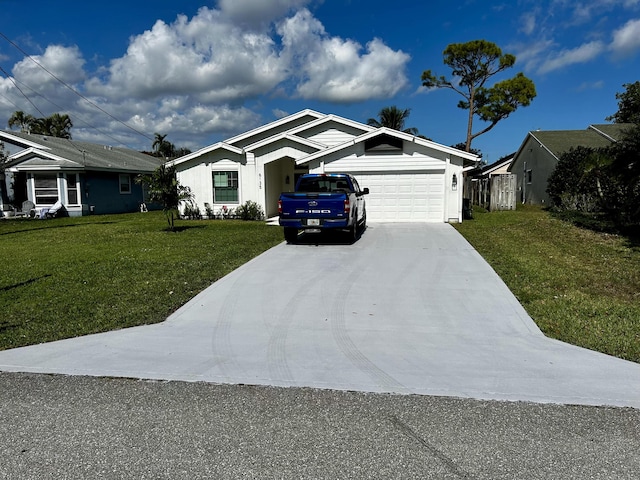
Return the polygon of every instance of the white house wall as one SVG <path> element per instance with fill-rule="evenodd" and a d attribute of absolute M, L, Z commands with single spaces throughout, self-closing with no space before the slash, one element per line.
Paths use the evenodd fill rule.
<path fill-rule="evenodd" d="M 462 159 L 456 157 L 450 158 L 443 152 L 440 159 L 429 155 L 434 150 L 425 148 L 423 152 L 405 143 L 404 152 L 382 153 L 365 153 L 363 143 L 354 145 L 351 151 L 347 150 L 338 151 L 309 163 L 310 173 L 328 173 L 351 172 L 363 188 L 367 187 L 374 190 L 368 199 L 374 214 L 370 219 L 374 221 L 416 221 L 439 222 L 462 222 Z M 452 189 L 454 173 L 456 177 L 456 190 Z M 368 181 L 373 184 L 367 186 Z"/>
<path fill-rule="evenodd" d="M 196 161 L 178 165 L 176 173 L 177 178 L 181 185 L 190 187 L 194 197 L 193 201 L 204 214 L 205 208 L 205 203 L 209 203 L 217 212 L 218 206 L 214 205 L 213 196 L 213 171 L 238 171 L 239 193 L 239 199 L 242 199 L 243 192 L 247 189 L 252 190 L 251 182 L 245 182 L 245 177 L 249 177 L 244 166 L 238 160 L 227 158 L 220 152 L 216 152 L 200 158 Z M 232 208 L 238 205 L 234 204 L 231 204 L 227 207 Z"/>

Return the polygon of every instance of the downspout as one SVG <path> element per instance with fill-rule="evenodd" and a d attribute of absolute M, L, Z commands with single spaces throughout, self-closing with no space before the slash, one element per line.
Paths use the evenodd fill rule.
<path fill-rule="evenodd" d="M 525 160 L 523 163 L 522 189 L 522 203 L 525 204 L 526 202 L 526 167 L 527 165 Z"/>
<path fill-rule="evenodd" d="M 449 223 L 449 197 L 451 194 L 451 181 L 450 162 L 450 158 L 448 155 L 445 160 L 445 170 L 444 183 L 445 181 L 444 190 L 445 194 L 444 197 L 444 219 L 443 219 L 445 223 Z"/>

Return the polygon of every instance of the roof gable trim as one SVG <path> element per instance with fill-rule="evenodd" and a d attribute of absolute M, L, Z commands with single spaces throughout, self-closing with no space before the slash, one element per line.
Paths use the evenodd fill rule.
<path fill-rule="evenodd" d="M 246 146 L 244 150 L 250 152 L 267 145 L 284 139 L 292 141 L 292 142 L 308 146 L 316 149 L 317 150 L 323 150 L 327 148 L 327 146 L 317 142 L 294 135 L 293 135 L 288 132 L 284 132 L 284 133 L 265 139 L 250 145 Z"/>
<path fill-rule="evenodd" d="M 301 111 L 274 121 L 238 135 L 234 137 L 227 139 L 224 143 L 232 145 L 239 141 L 247 139 L 254 135 L 258 135 L 272 129 L 305 116 L 312 116 L 320 119 L 327 116 L 326 115 L 309 109 L 306 109 Z"/>
<path fill-rule="evenodd" d="M 167 162 L 166 161 L 166 165 L 170 166 L 174 166 L 202 156 L 206 154 L 210 153 L 216 150 L 226 150 L 232 153 L 237 155 L 241 155 L 244 153 L 243 150 L 237 147 L 230 145 L 225 142 L 218 142 L 218 143 L 205 147 L 197 151 Z"/>
<path fill-rule="evenodd" d="M 298 165 L 307 163 L 325 155 L 333 153 L 374 138 L 381 135 L 385 135 L 389 137 L 393 137 L 446 153 L 468 160 L 476 161 L 480 158 L 474 154 L 458 150 L 452 147 L 449 147 L 402 132 L 384 127 L 377 128 L 370 132 L 365 133 L 348 141 L 322 151 L 311 154 L 296 161 Z"/>
<path fill-rule="evenodd" d="M 11 134 L 6 132 L 0 131 L 0 139 L 4 139 L 8 142 L 17 144 L 27 148 L 34 148 L 42 150 L 50 150 L 51 148 L 45 145 L 29 140 Z"/>

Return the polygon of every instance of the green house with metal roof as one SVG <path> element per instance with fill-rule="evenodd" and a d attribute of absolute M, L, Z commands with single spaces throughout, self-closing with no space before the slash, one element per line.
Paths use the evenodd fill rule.
<path fill-rule="evenodd" d="M 9 155 L 4 169 L 10 179 L 8 183 L 12 190 L 8 192 L 15 205 L 27 200 L 33 202 L 37 214 L 45 211 L 60 201 L 69 217 L 93 214 L 124 213 L 138 211 L 145 200 L 143 186 L 135 182 L 136 175 L 151 173 L 162 163 L 161 159 L 134 150 L 47 136 L 9 131 L 0 131 L 0 139 Z"/>
<path fill-rule="evenodd" d="M 600 125 L 591 125 L 584 130 L 530 131 L 516 153 L 508 171 L 517 175 L 518 200 L 523 203 L 547 205 L 551 200 L 546 192 L 548 179 L 555 169 L 560 156 L 572 148 L 581 147 L 599 148 L 608 146 L 619 139 L 629 124 L 604 124 Z"/>

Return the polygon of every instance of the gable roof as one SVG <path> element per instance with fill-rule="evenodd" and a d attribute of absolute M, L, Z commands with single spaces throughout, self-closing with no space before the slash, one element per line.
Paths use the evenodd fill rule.
<path fill-rule="evenodd" d="M 74 168 L 86 170 L 97 170 L 129 172 L 152 172 L 162 163 L 161 159 L 129 149 L 72 140 L 42 135 L 14 132 L 0 131 L 0 140 L 24 149 L 9 156 L 9 166 L 16 168 L 51 168 L 55 169 L 66 168 Z"/>
<path fill-rule="evenodd" d="M 468 171 L 468 175 L 472 177 L 480 177 L 487 176 L 499 169 L 511 164 L 516 154 L 515 152 L 493 163 L 469 170 Z"/>
<path fill-rule="evenodd" d="M 324 114 L 308 109 L 296 113 L 269 123 L 239 135 L 203 148 L 197 151 L 170 161 L 168 164 L 177 165 L 217 150 L 224 149 L 235 154 L 240 155 L 281 140 L 287 140 L 293 143 L 306 146 L 318 151 L 329 148 L 325 144 L 306 138 L 302 135 L 305 131 L 325 125 L 331 122 L 348 127 L 362 133 L 374 131 L 376 128 L 332 114 Z"/>
<path fill-rule="evenodd" d="M 358 143 L 383 135 L 411 142 L 456 156 L 470 163 L 475 163 L 480 158 L 473 154 L 449 147 L 403 132 L 383 127 L 377 128 L 332 114 L 324 114 L 308 109 L 267 124 L 245 133 L 203 148 L 197 151 L 170 161 L 168 164 L 177 165 L 220 149 L 224 149 L 236 154 L 241 155 L 273 143 L 284 140 L 313 149 L 315 152 L 295 161 L 299 164 L 306 163 L 326 154 L 330 154 Z M 327 144 L 305 137 L 303 133 L 332 124 L 345 126 L 356 137 L 336 145 Z"/>
<path fill-rule="evenodd" d="M 626 130 L 632 126 L 631 124 L 601 124 L 597 125 L 591 125 L 583 130 L 530 131 L 516 153 L 514 158 L 514 162 L 520 155 L 528 141 L 536 141 L 540 146 L 546 150 L 557 160 L 564 153 L 575 147 L 599 148 L 606 147 L 619 140 L 623 135 Z M 513 164 L 508 168 L 511 171 Z"/>
<path fill-rule="evenodd" d="M 227 144 L 242 148 L 248 145 L 253 144 L 277 134 L 285 132 L 318 119 L 325 117 L 327 115 L 308 109 L 301 111 L 274 121 L 228 139 L 223 142 Z"/>
<path fill-rule="evenodd" d="M 358 143 L 365 142 L 379 136 L 390 137 L 399 139 L 411 142 L 462 158 L 463 160 L 467 160 L 475 162 L 480 158 L 477 155 L 459 150 L 452 147 L 448 147 L 407 133 L 384 127 L 376 128 L 353 139 L 307 156 L 296 161 L 298 165 L 307 163 L 326 155 L 331 154 L 350 147 Z"/>
<path fill-rule="evenodd" d="M 293 135 L 288 132 L 285 132 L 274 136 L 266 138 L 250 145 L 247 145 L 244 150 L 250 152 L 281 140 L 287 140 L 293 143 L 307 146 L 315 150 L 319 150 L 326 149 L 326 146 L 317 142 L 299 136 Z"/>
<path fill-rule="evenodd" d="M 360 131 L 364 133 L 376 130 L 376 128 L 362 123 L 332 114 L 328 114 L 318 119 L 302 125 L 291 130 L 289 133 L 298 135 L 306 131 L 331 122 L 337 123 Z"/>
<path fill-rule="evenodd" d="M 633 124 L 625 123 L 617 123 L 613 124 L 604 124 L 590 125 L 589 128 L 608 138 L 612 141 L 620 141 L 624 134 L 627 130 L 633 126 Z"/>
<path fill-rule="evenodd" d="M 225 142 L 219 142 L 202 148 L 196 151 L 191 153 L 166 162 L 166 165 L 172 166 L 177 165 L 217 150 L 225 150 L 233 154 L 238 155 L 242 155 L 244 151 L 240 148 L 236 147 Z"/>
<path fill-rule="evenodd" d="M 583 130 L 545 131 L 529 132 L 530 136 L 545 147 L 557 158 L 563 153 L 578 146 L 596 148 L 606 147 L 612 143 L 608 138 L 591 129 Z"/>

